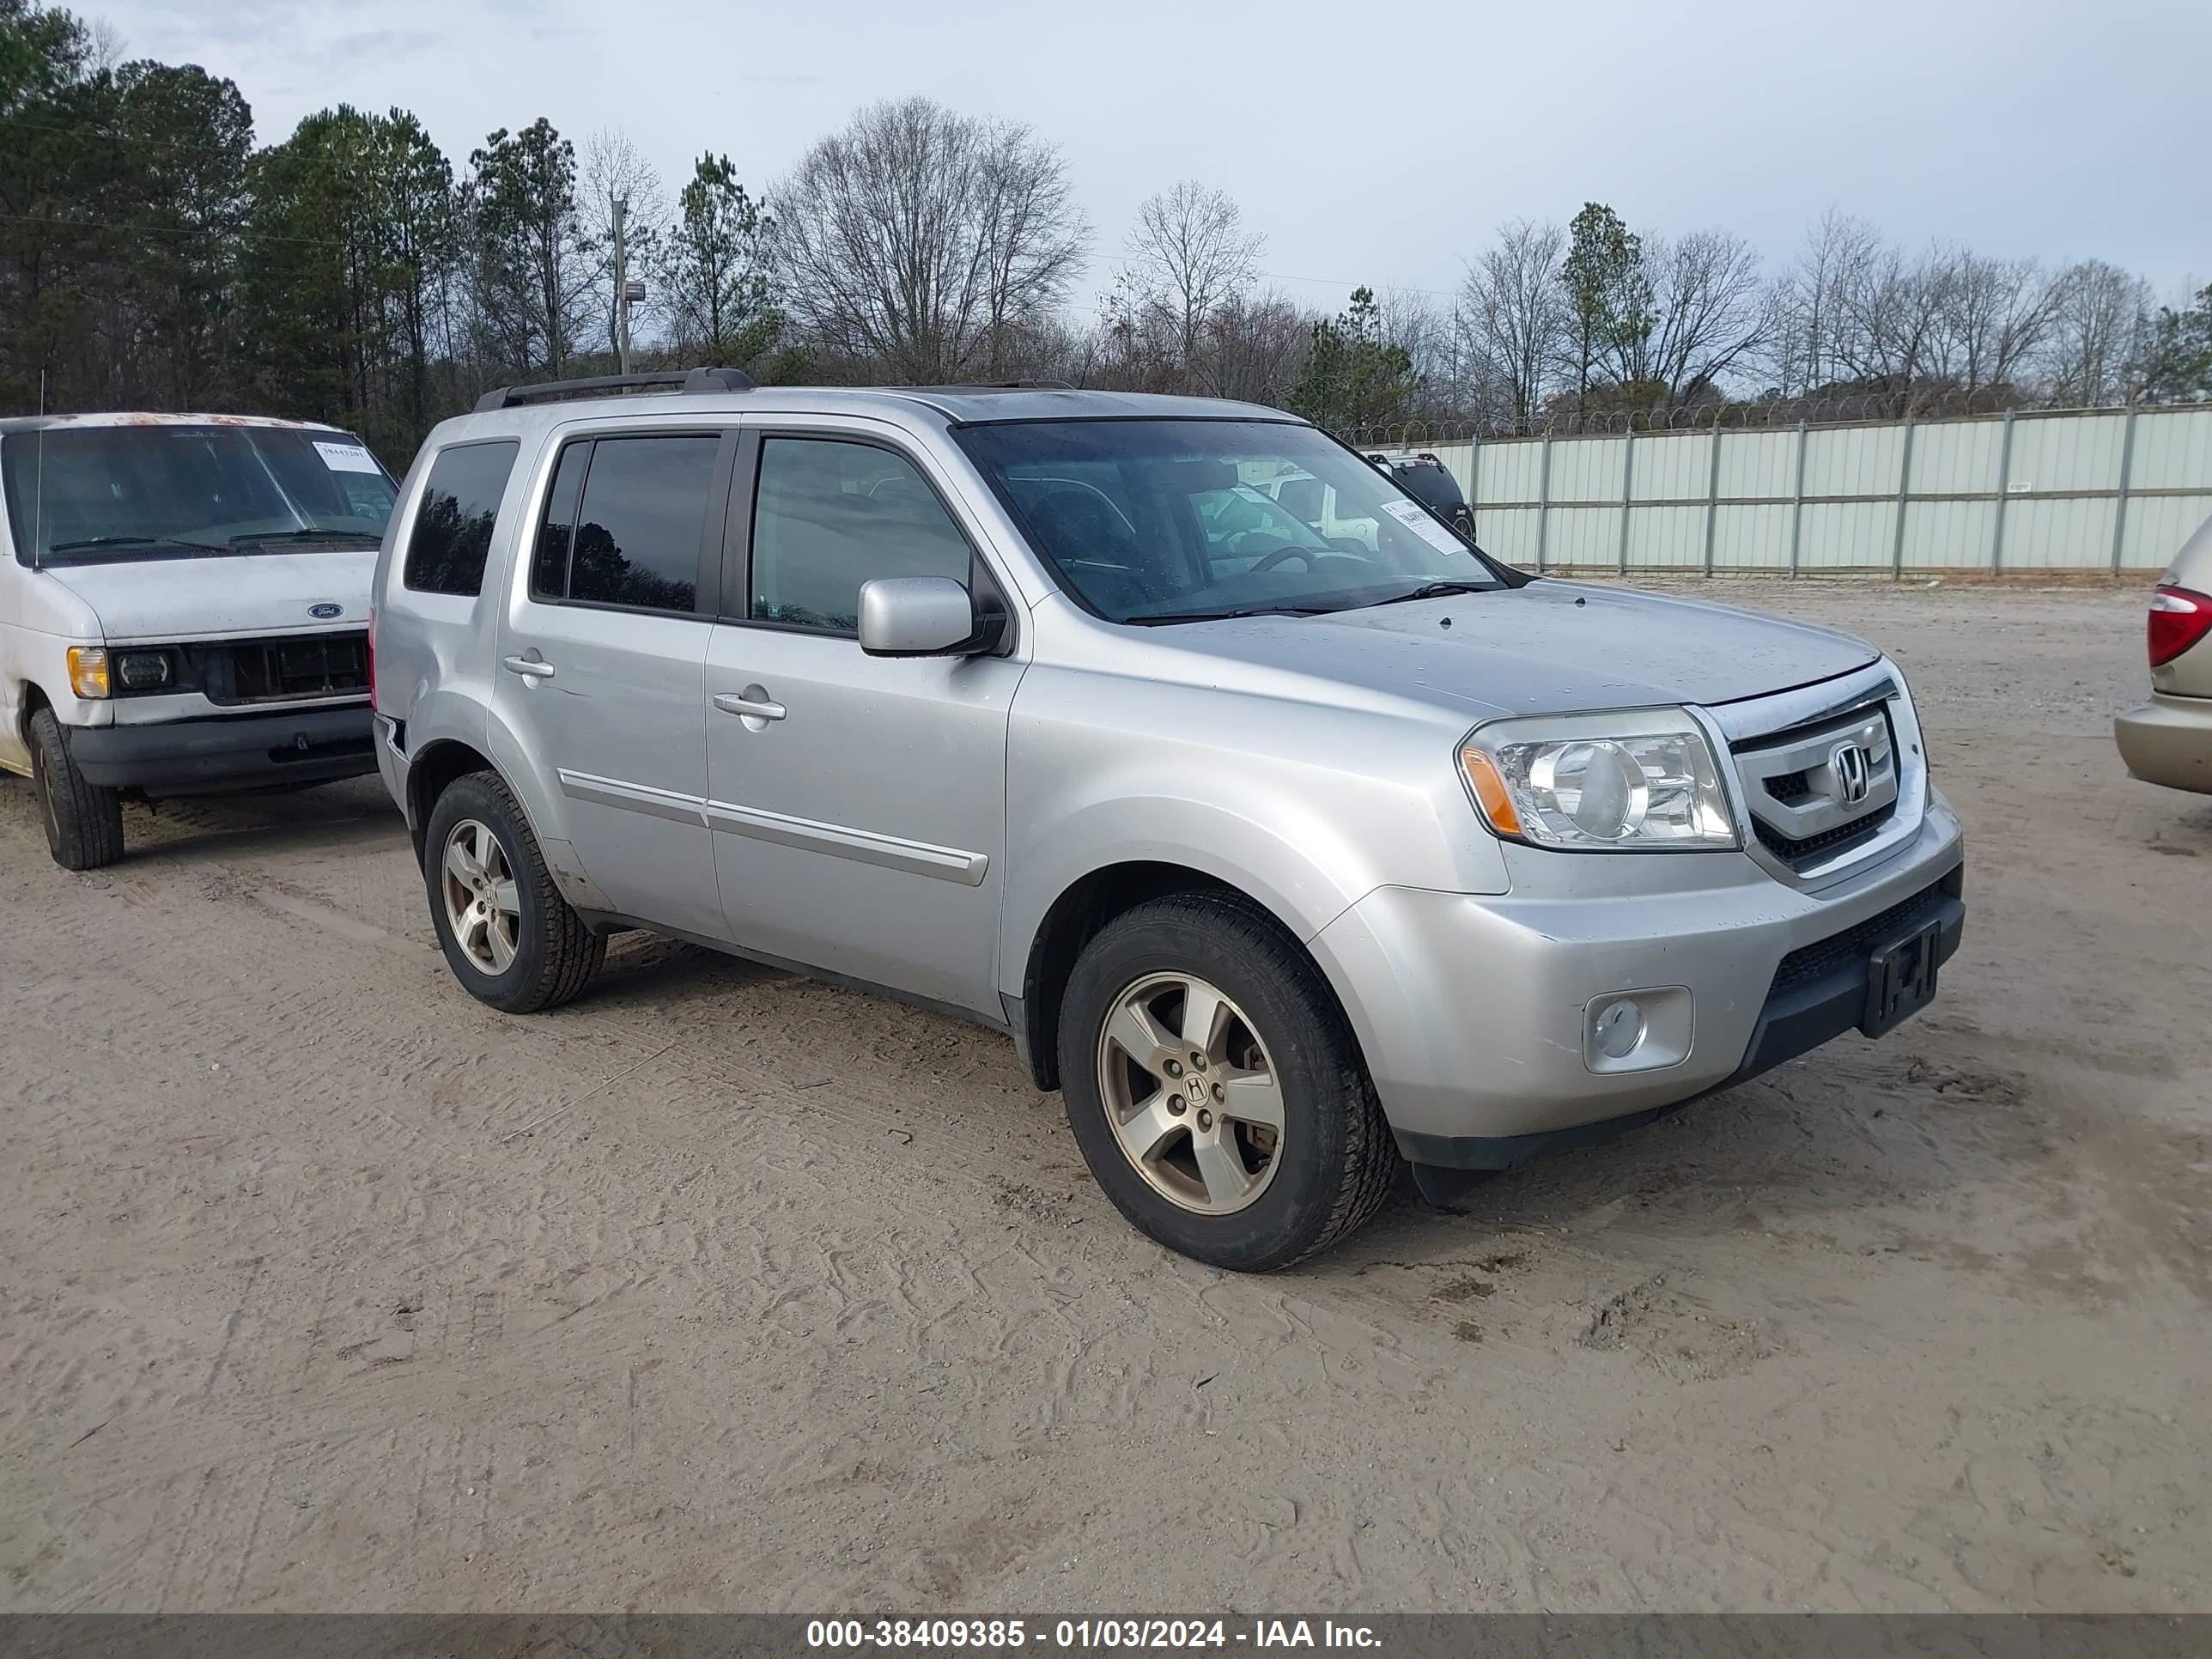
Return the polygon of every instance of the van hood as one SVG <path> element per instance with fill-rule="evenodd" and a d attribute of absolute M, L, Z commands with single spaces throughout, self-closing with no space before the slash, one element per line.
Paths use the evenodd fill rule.
<path fill-rule="evenodd" d="M 1390 605 L 1319 616 L 1237 618 L 1201 624 L 1205 652 L 1283 672 L 1357 684 L 1382 692 L 1464 704 L 1476 718 L 1534 713 L 1571 713 L 1674 703 L 1716 704 L 1777 692 L 1846 673 L 1878 659 L 1875 648 L 1845 635 L 1710 604 L 1627 590 L 1544 579 L 1522 587 Z"/>
<path fill-rule="evenodd" d="M 173 642 L 366 628 L 377 550 L 370 548 L 135 561 L 42 568 L 40 574 L 59 584 L 93 609 L 106 643 Z"/>

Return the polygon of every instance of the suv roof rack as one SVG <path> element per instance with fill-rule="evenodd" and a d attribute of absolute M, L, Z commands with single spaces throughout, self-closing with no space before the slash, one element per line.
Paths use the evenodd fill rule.
<path fill-rule="evenodd" d="M 756 388 L 754 380 L 742 370 L 728 368 L 696 368 L 689 369 L 609 375 L 495 388 L 483 394 L 474 406 L 476 412 L 488 412 L 521 404 L 556 400 L 562 398 L 666 387 L 684 393 L 749 392 Z"/>
<path fill-rule="evenodd" d="M 884 389 L 913 392 L 978 392 L 1036 389 L 1075 390 L 1072 383 L 1058 379 L 1025 379 L 989 382 L 958 383 L 891 387 Z"/>

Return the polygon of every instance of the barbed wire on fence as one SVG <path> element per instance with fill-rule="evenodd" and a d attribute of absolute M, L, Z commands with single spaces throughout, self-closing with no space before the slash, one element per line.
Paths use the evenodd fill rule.
<path fill-rule="evenodd" d="M 1480 418 L 1415 417 L 1400 421 L 1332 427 L 1338 435 L 1358 447 L 1413 451 L 1429 446 L 1485 441 L 1727 429 L 1737 430 L 1991 417 L 2007 414 L 2124 414 L 2130 404 L 2084 407 L 2025 403 L 2011 388 L 1863 392 L 1820 398 L 1720 400 L 1653 410 L 1554 410 Z"/>

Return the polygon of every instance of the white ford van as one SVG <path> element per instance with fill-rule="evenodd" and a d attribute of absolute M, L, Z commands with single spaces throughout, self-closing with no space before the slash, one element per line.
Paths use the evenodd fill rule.
<path fill-rule="evenodd" d="M 331 427 L 251 417 L 100 413 L 0 421 L 0 477 L 7 509 L 0 528 L 0 768 L 33 779 L 53 859 L 78 871 L 112 862 L 122 854 L 121 799 L 296 787 L 373 772 L 368 600 L 379 544 L 396 495 L 393 481 L 356 435 Z"/>

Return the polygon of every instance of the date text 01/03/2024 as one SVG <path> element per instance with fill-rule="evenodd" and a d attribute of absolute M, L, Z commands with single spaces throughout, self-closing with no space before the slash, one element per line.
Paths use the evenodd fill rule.
<path fill-rule="evenodd" d="M 1380 1646 L 1380 1637 L 1368 1626 L 1300 1619 L 1252 1620 L 1248 1627 L 1231 1627 L 1223 1620 L 1109 1619 L 1059 1620 L 1050 1624 L 1024 1620 L 810 1620 L 805 1635 L 810 1649 L 919 1648 L 1017 1649 L 1034 1645 L 1085 1650 L 1245 1647 L 1370 1649 Z"/>

